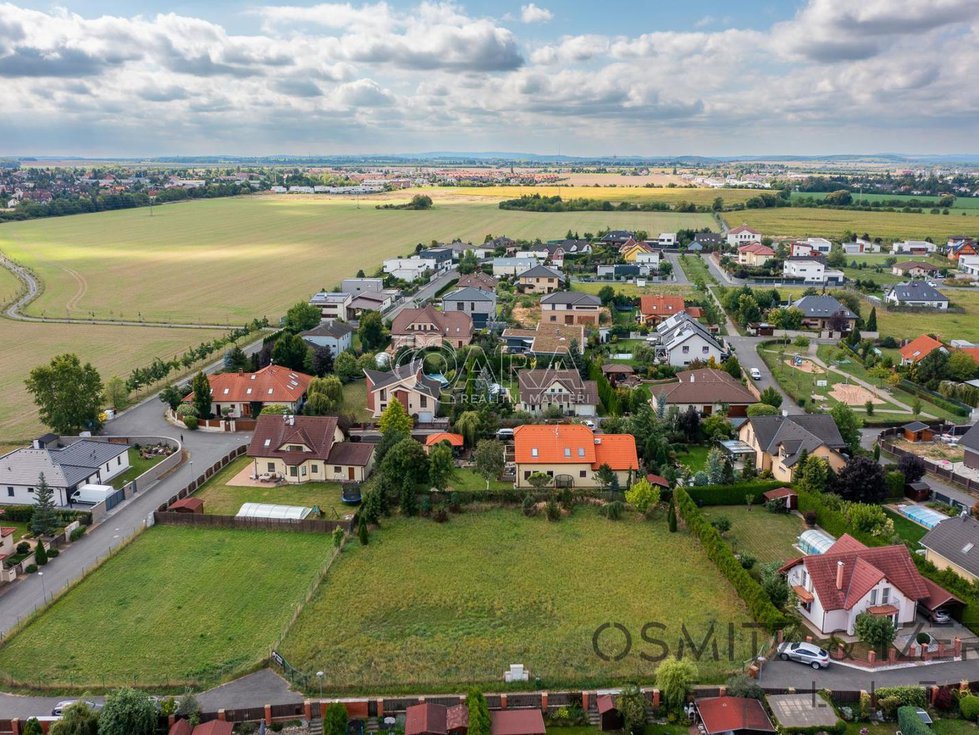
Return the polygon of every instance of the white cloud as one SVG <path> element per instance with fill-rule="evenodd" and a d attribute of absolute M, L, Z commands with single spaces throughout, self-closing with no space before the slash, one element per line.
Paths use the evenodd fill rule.
<path fill-rule="evenodd" d="M 531 24 L 534 23 L 546 23 L 553 19 L 553 13 L 548 9 L 540 7 L 533 3 L 530 3 L 521 7 L 521 19 L 523 23 Z"/>

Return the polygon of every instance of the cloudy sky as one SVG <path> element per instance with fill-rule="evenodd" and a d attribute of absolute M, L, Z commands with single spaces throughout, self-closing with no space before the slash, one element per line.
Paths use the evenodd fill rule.
<path fill-rule="evenodd" d="M 115 0 L 0 2 L 0 155 L 328 154 L 445 151 L 519 151 L 576 155 L 797 154 L 895 151 L 913 153 L 979 152 L 979 0 L 602 0 L 468 1 L 391 0 L 373 3 L 267 4 L 227 0 L 126 2 Z"/>

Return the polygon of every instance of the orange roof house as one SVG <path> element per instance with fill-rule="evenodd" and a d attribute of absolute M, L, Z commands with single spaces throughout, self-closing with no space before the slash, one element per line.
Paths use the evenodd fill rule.
<path fill-rule="evenodd" d="M 586 426 L 579 424 L 560 424 L 556 425 L 523 425 L 514 429 L 514 449 L 517 487 L 530 487 L 529 478 L 533 473 L 543 473 L 553 478 L 557 487 L 600 487 L 601 483 L 595 476 L 595 472 L 605 464 L 616 473 L 620 487 L 627 487 L 635 476 L 639 467 L 635 438 L 627 434 L 596 434 Z"/>
<path fill-rule="evenodd" d="M 252 416 L 252 405 L 282 404 L 297 412 L 300 408 L 313 377 L 281 366 L 270 365 L 254 373 L 237 372 L 221 373 L 207 376 L 211 391 L 213 413 L 229 417 Z M 195 394 L 191 393 L 182 400 L 192 402 Z"/>
<path fill-rule="evenodd" d="M 942 343 L 929 335 L 923 334 L 900 348 L 901 360 L 901 365 L 915 364 L 921 360 L 936 349 L 943 349 Z"/>
<path fill-rule="evenodd" d="M 684 311 L 686 307 L 684 298 L 681 296 L 661 294 L 649 294 L 640 296 L 639 323 L 654 325 L 676 313 Z"/>

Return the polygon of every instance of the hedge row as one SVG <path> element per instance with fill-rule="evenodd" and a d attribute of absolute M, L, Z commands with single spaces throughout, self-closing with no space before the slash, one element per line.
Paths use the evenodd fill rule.
<path fill-rule="evenodd" d="M 935 735 L 933 730 L 923 722 L 917 713 L 917 708 L 913 706 L 903 706 L 898 708 L 897 713 L 899 727 L 903 735 Z"/>
<path fill-rule="evenodd" d="M 948 412 L 957 416 L 966 417 L 970 415 L 971 409 L 959 402 L 945 397 L 938 393 L 930 390 L 908 380 L 904 379 L 899 385 L 900 388 L 921 398 L 926 401 L 931 403 Z"/>
<path fill-rule="evenodd" d="M 851 527 L 843 513 L 830 507 L 821 494 L 802 491 L 798 491 L 798 510 L 803 513 L 811 512 L 815 513 L 817 525 L 830 534 L 838 538 L 844 534 L 848 534 L 868 546 L 879 546 L 885 544 L 887 540 L 876 537 Z"/>
<path fill-rule="evenodd" d="M 727 544 L 697 506 L 685 488 L 676 488 L 674 494 L 679 512 L 689 529 L 698 536 L 708 557 L 733 586 L 755 620 L 772 632 L 784 626 L 789 622 L 787 616 L 776 608 L 758 583 L 741 564 Z"/>
<path fill-rule="evenodd" d="M 961 577 L 950 569 L 940 570 L 932 563 L 920 555 L 912 554 L 912 558 L 920 573 L 924 576 L 961 599 L 965 604 L 961 622 L 973 632 L 979 634 L 979 583 L 971 582 Z"/>
<path fill-rule="evenodd" d="M 698 506 L 746 505 L 746 495 L 752 495 L 752 502 L 756 504 L 760 502 L 764 492 L 785 486 L 786 483 L 774 480 L 768 481 L 754 481 L 728 485 L 720 485 L 693 487 L 685 488 L 691 498 Z"/>
<path fill-rule="evenodd" d="M 24 523 L 29 523 L 33 514 L 33 506 L 23 505 L 10 505 L 8 506 L 3 506 L 3 518 L 8 521 Z M 91 525 L 92 519 L 90 512 L 65 509 L 55 509 L 55 515 L 64 526 L 75 521 L 79 521 L 84 525 Z"/>
<path fill-rule="evenodd" d="M 897 698 L 900 702 L 900 706 L 923 708 L 928 706 L 926 690 L 923 686 L 894 686 L 892 687 L 883 687 L 875 690 L 875 694 L 878 700 L 890 698 Z"/>
<path fill-rule="evenodd" d="M 434 501 L 438 496 L 448 502 L 466 505 L 478 502 L 498 503 L 504 505 L 520 505 L 529 494 L 537 502 L 545 501 L 555 496 L 555 493 L 561 493 L 563 489 L 550 486 L 540 491 L 533 488 L 512 488 L 481 490 L 454 490 L 442 493 L 421 493 L 417 495 L 419 499 L 426 497 Z M 624 490 L 615 491 L 596 489 L 590 489 L 568 488 L 575 498 L 595 498 L 609 502 L 624 500 Z"/>

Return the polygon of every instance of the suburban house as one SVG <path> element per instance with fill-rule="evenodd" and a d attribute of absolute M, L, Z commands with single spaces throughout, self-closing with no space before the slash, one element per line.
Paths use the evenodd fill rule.
<path fill-rule="evenodd" d="M 781 570 L 795 594 L 799 613 L 812 628 L 824 635 L 840 632 L 853 636 L 857 617 L 864 613 L 888 618 L 898 627 L 915 623 L 919 605 L 924 609 L 934 609 L 955 599 L 945 591 L 922 576 L 915 565 L 906 546 L 902 544 L 869 548 L 846 533 L 822 554 L 808 555 L 789 562 Z"/>
<path fill-rule="evenodd" d="M 841 247 L 844 253 L 850 255 L 862 254 L 879 253 L 881 250 L 880 244 L 861 238 L 856 238 L 855 241 L 842 243 Z"/>
<path fill-rule="evenodd" d="M 827 255 L 832 251 L 832 245 L 831 241 L 825 238 L 817 237 L 808 237 L 805 241 L 816 254 Z"/>
<path fill-rule="evenodd" d="M 492 275 L 496 277 L 515 276 L 539 265 L 539 261 L 535 258 L 502 257 L 492 259 Z"/>
<path fill-rule="evenodd" d="M 723 370 L 705 368 L 678 372 L 675 381 L 650 384 L 653 408 L 676 406 L 683 413 L 691 406 L 703 417 L 726 410 L 729 418 L 744 417 L 748 406 L 755 404 L 759 400 L 742 383 Z"/>
<path fill-rule="evenodd" d="M 645 276 L 649 274 L 649 266 L 644 264 L 626 264 L 618 263 L 616 264 L 602 264 L 597 266 L 597 275 L 599 279 L 610 278 L 614 280 L 630 279 Z"/>
<path fill-rule="evenodd" d="M 724 237 L 718 233 L 712 232 L 698 232 L 695 236 L 693 241 L 687 246 L 687 250 L 694 251 L 700 251 L 716 249 L 721 247 L 726 241 Z"/>
<path fill-rule="evenodd" d="M 440 312 L 430 305 L 420 308 L 403 309 L 392 321 L 391 329 L 392 349 L 396 351 L 401 348 L 418 349 L 433 347 L 439 347 L 444 344 L 457 348 L 470 343 L 473 332 L 473 321 L 469 314 L 463 311 Z"/>
<path fill-rule="evenodd" d="M 560 289 L 564 280 L 563 273 L 546 266 L 538 265 L 518 274 L 517 281 L 518 287 L 524 292 L 534 294 L 550 294 Z"/>
<path fill-rule="evenodd" d="M 946 256 L 949 260 L 956 261 L 963 255 L 979 255 L 979 247 L 974 239 L 964 236 L 955 236 L 948 239 Z"/>
<path fill-rule="evenodd" d="M 637 253 L 634 261 L 636 265 L 644 266 L 651 271 L 657 271 L 662 260 L 662 252 L 659 250 L 649 250 L 651 251 Z"/>
<path fill-rule="evenodd" d="M 555 487 L 570 487 L 593 488 L 603 486 L 594 473 L 605 464 L 615 472 L 620 488 L 627 488 L 635 478 L 639 467 L 635 439 L 629 434 L 596 434 L 587 426 L 579 424 L 535 425 L 529 424 L 514 428 L 514 459 L 516 467 L 516 487 L 532 487 L 529 480 L 532 474 L 542 473 L 552 477 Z"/>
<path fill-rule="evenodd" d="M 564 355 L 570 352 L 572 345 L 576 345 L 579 354 L 583 354 L 585 342 L 585 329 L 583 325 L 569 325 L 558 322 L 552 323 L 539 321 L 535 329 L 525 329 L 508 327 L 502 334 L 508 352 L 538 355 Z"/>
<path fill-rule="evenodd" d="M 771 721 L 761 701 L 753 698 L 728 696 L 702 698 L 695 700 L 696 709 L 705 735 L 762 735 L 773 734 L 778 731 Z"/>
<path fill-rule="evenodd" d="M 468 286 L 458 288 L 444 295 L 442 301 L 443 312 L 461 312 L 469 315 L 475 328 L 484 329 L 489 322 L 496 318 L 497 297 L 494 290 L 488 291 L 473 287 Z"/>
<path fill-rule="evenodd" d="M 434 270 L 432 261 L 415 256 L 408 258 L 394 258 L 383 261 L 383 272 L 387 273 L 399 280 L 410 282 L 417 280 L 430 271 Z"/>
<path fill-rule="evenodd" d="M 449 706 L 436 703 L 425 702 L 407 707 L 405 714 L 404 735 L 465 735 L 468 731 L 468 707 L 465 703 Z"/>
<path fill-rule="evenodd" d="M 338 418 L 333 416 L 260 415 L 247 452 L 253 463 L 254 476 L 273 475 L 292 483 L 321 482 L 360 482 L 367 479 L 373 466 L 375 445 L 367 442 L 349 442 L 338 425 Z"/>
<path fill-rule="evenodd" d="M 938 267 L 924 261 L 905 261 L 894 264 L 891 269 L 892 274 L 902 277 L 921 278 L 929 276 L 939 271 Z"/>
<path fill-rule="evenodd" d="M 442 270 L 451 266 L 454 256 L 454 250 L 450 247 L 436 247 L 421 250 L 416 257 L 429 263 L 431 270 L 436 271 Z"/>
<path fill-rule="evenodd" d="M 347 309 L 352 299 L 352 294 L 344 292 L 318 292 L 310 298 L 309 304 L 319 309 L 321 314 L 321 319 L 329 321 L 338 320 L 345 320 L 349 317 Z"/>
<path fill-rule="evenodd" d="M 368 442 L 349 442 L 338 425 L 336 416 L 282 416 L 267 414 L 258 418 L 247 452 L 253 463 L 255 477 L 273 475 L 291 483 L 316 482 L 361 482 L 366 480 L 374 464 L 374 445 Z"/>
<path fill-rule="evenodd" d="M 601 311 L 601 300 L 596 296 L 580 292 L 560 291 L 541 298 L 540 303 L 542 312 L 541 321 L 549 323 L 557 322 L 572 325 L 598 325 Z"/>
<path fill-rule="evenodd" d="M 895 242 L 892 245 L 892 253 L 899 254 L 897 253 L 927 254 L 936 252 L 937 248 L 935 244 L 927 241 L 919 240 L 909 240 L 905 241 Z"/>
<path fill-rule="evenodd" d="M 812 256 L 815 252 L 813 247 L 806 241 L 793 241 L 787 246 L 789 257 L 797 258 L 803 258 Z"/>
<path fill-rule="evenodd" d="M 787 279 L 797 279 L 809 284 L 842 284 L 845 277 L 842 271 L 834 269 L 827 269 L 823 262 L 814 258 L 789 258 L 783 262 L 783 276 Z"/>
<path fill-rule="evenodd" d="M 974 583 L 979 581 L 979 521 L 964 512 L 960 517 L 952 518 L 940 522 L 925 534 L 919 543 L 926 549 L 925 558 L 940 569 L 949 569 L 965 579 Z"/>
<path fill-rule="evenodd" d="M 707 362 L 712 358 L 719 362 L 725 356 L 725 350 L 711 333 L 701 324 L 685 312 L 681 312 L 659 323 L 656 328 L 658 341 L 656 345 L 656 356 L 674 366 L 686 366 L 695 361 Z"/>
<path fill-rule="evenodd" d="M 525 369 L 518 372 L 519 392 L 519 402 L 516 409 L 538 415 L 556 408 L 564 415 L 591 417 L 595 416 L 598 403 L 598 394 L 596 381 L 584 381 L 577 369 L 544 369 Z"/>
<path fill-rule="evenodd" d="M 842 331 L 849 332 L 856 326 L 857 315 L 833 297 L 828 295 L 809 295 L 795 301 L 792 306 L 799 309 L 803 315 L 803 326 L 813 329 L 822 330 L 832 329 L 834 323 L 839 322 L 837 326 L 841 326 L 845 321 L 846 327 Z"/>
<path fill-rule="evenodd" d="M 775 257 L 776 253 L 772 248 L 757 242 L 751 242 L 738 247 L 738 251 L 737 262 L 742 265 L 757 267 L 764 266 L 767 262 Z"/>
<path fill-rule="evenodd" d="M 671 248 L 676 247 L 678 240 L 676 232 L 665 232 L 659 234 L 658 238 L 654 242 L 661 247 L 669 247 Z"/>
<path fill-rule="evenodd" d="M 354 331 L 352 327 L 345 323 L 339 322 L 325 322 L 311 329 L 300 333 L 300 337 L 313 347 L 325 347 L 330 350 L 334 357 L 340 353 L 350 349 L 352 345 L 352 335 Z"/>
<path fill-rule="evenodd" d="M 460 276 L 456 284 L 456 288 L 462 288 L 471 287 L 490 292 L 495 292 L 498 283 L 497 279 L 481 271 L 476 271 L 469 274 L 464 274 Z"/>
<path fill-rule="evenodd" d="M 971 469 L 979 470 L 979 422 L 970 428 L 960 439 L 959 445 L 964 451 L 964 457 L 963 462 L 965 466 Z"/>
<path fill-rule="evenodd" d="M 394 301 L 398 295 L 398 291 L 394 289 L 386 289 L 378 292 L 372 291 L 365 291 L 354 297 L 348 305 L 348 314 L 351 319 L 359 318 L 363 313 L 371 311 L 384 312 Z"/>
<path fill-rule="evenodd" d="M 377 293 L 384 290 L 383 279 L 379 278 L 349 278 L 342 281 L 340 287 L 341 291 L 355 297 L 365 292 L 373 292 Z"/>
<path fill-rule="evenodd" d="M 929 354 L 934 350 L 938 349 L 945 350 L 943 343 L 927 334 L 923 334 L 904 345 L 900 349 L 901 361 L 901 365 L 911 365 L 918 362 Z"/>
<path fill-rule="evenodd" d="M 306 392 L 313 377 L 284 367 L 272 364 L 254 373 L 232 372 L 207 375 L 211 391 L 211 410 L 215 415 L 230 418 L 252 417 L 258 415 L 262 407 L 268 404 L 285 405 L 292 413 L 299 413 L 306 397 Z M 192 402 L 194 397 L 193 391 L 184 398 L 183 402 Z"/>
<path fill-rule="evenodd" d="M 633 263 L 637 261 L 637 256 L 641 254 L 648 254 L 657 253 L 657 262 L 658 260 L 658 251 L 651 245 L 645 242 L 633 242 L 621 248 L 619 255 L 622 260 L 627 263 Z"/>
<path fill-rule="evenodd" d="M 961 272 L 974 277 L 979 277 L 979 255 L 967 255 L 963 254 L 958 258 L 957 263 L 958 270 Z"/>
<path fill-rule="evenodd" d="M 846 445 L 832 416 L 823 414 L 804 414 L 798 415 L 757 416 L 748 419 L 739 429 L 739 439 L 755 451 L 755 465 L 759 472 L 771 471 L 775 479 L 787 483 L 792 482 L 796 464 L 804 450 L 810 456 L 817 456 L 825 459 L 836 473 L 845 465 L 846 459 L 841 452 L 846 449 Z"/>
<path fill-rule="evenodd" d="M 949 299 L 935 288 L 924 281 L 916 280 L 907 283 L 897 284 L 888 289 L 885 295 L 885 302 L 893 305 L 941 310 L 947 310 L 949 306 Z"/>
<path fill-rule="evenodd" d="M 88 484 L 109 485 L 112 480 L 130 468 L 128 446 L 124 444 L 79 439 L 62 448 L 49 448 L 44 444 L 35 442 L 35 446 L 14 450 L 0 457 L 0 504 L 33 505 L 41 473 L 48 486 L 52 488 L 54 504 L 60 507 L 71 506 L 71 495 L 82 486 Z"/>
<path fill-rule="evenodd" d="M 601 238 L 601 242 L 607 245 L 611 245 L 616 247 L 620 247 L 630 240 L 634 240 L 634 233 L 627 231 L 620 231 L 612 230 Z"/>
<path fill-rule="evenodd" d="M 684 312 L 687 308 L 683 296 L 664 294 L 643 294 L 640 298 L 638 321 L 642 324 L 654 325 L 678 313 Z"/>
<path fill-rule="evenodd" d="M 423 363 L 420 359 L 396 367 L 389 372 L 365 370 L 367 394 L 367 407 L 371 412 L 373 418 L 379 418 L 392 400 L 400 401 L 408 414 L 423 422 L 431 422 L 438 412 L 441 383 L 424 375 Z"/>
<path fill-rule="evenodd" d="M 754 242 L 760 242 L 763 234 L 744 225 L 738 227 L 728 230 L 726 239 L 729 246 L 737 247 L 743 245 Z"/>

